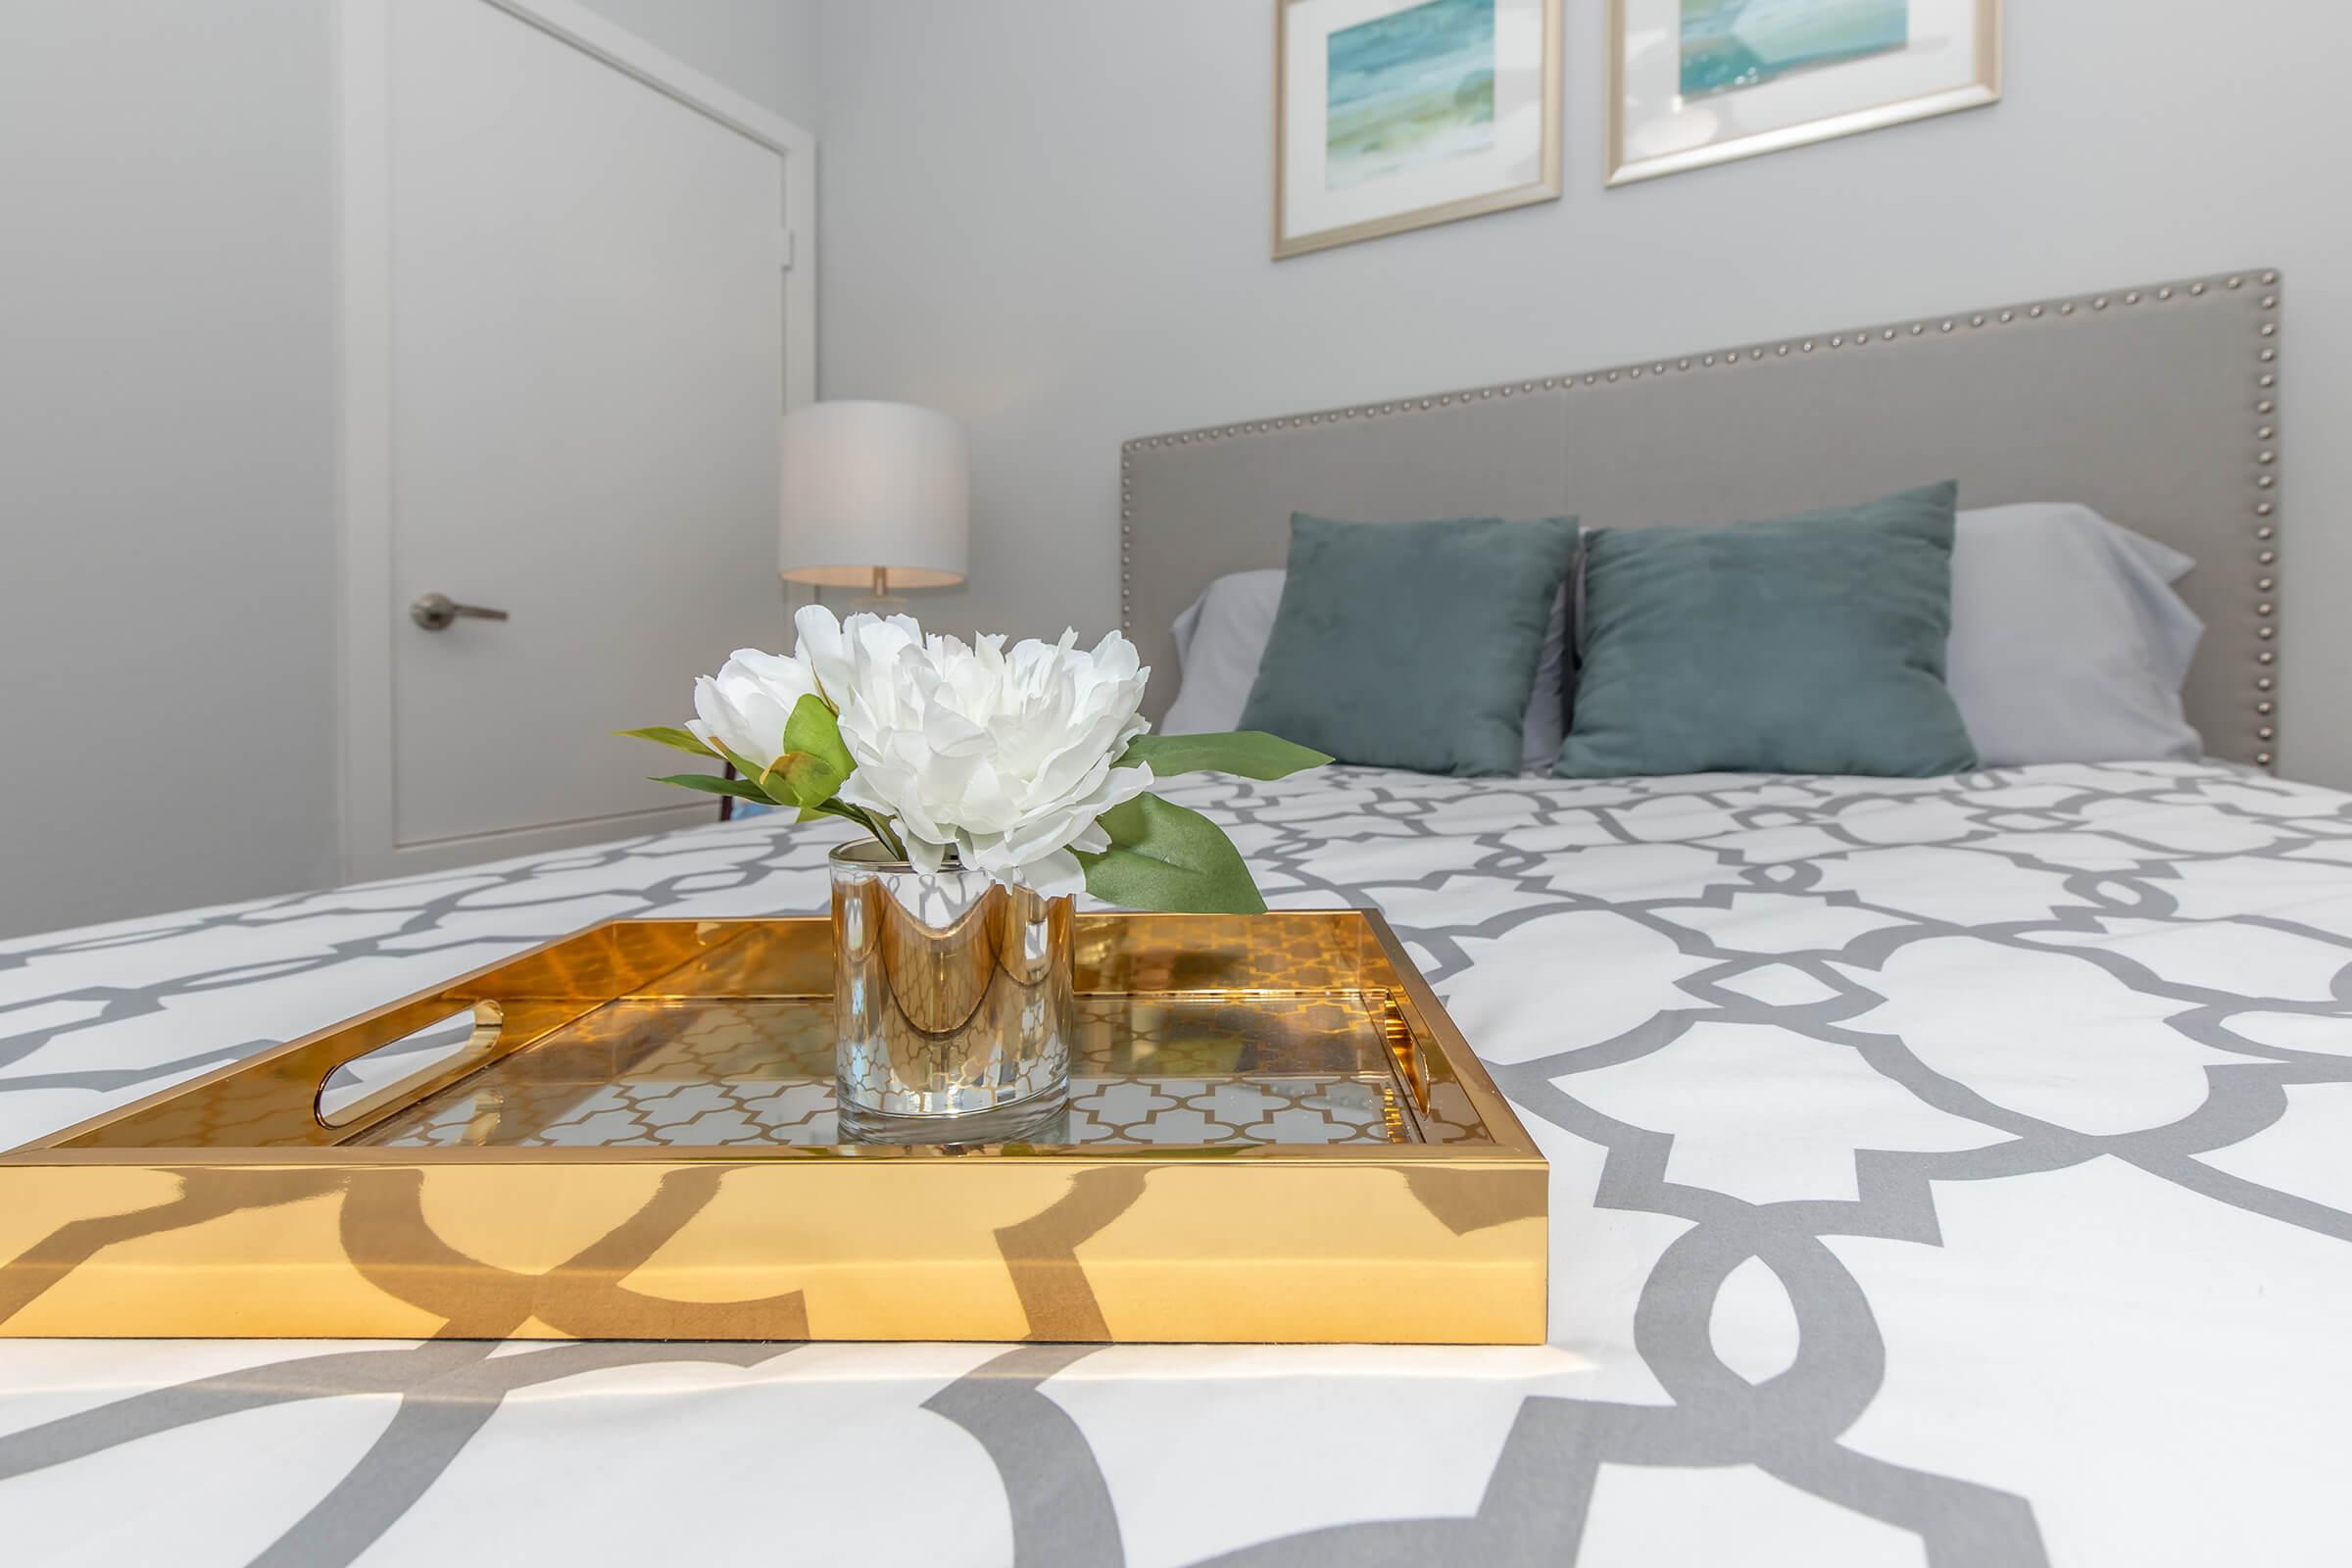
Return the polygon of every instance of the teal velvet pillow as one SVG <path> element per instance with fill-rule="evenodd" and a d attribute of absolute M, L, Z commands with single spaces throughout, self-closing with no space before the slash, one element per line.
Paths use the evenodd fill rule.
<path fill-rule="evenodd" d="M 1974 747 L 1944 681 L 1957 485 L 1946 482 L 1840 510 L 1735 526 L 1592 530 L 1586 538 L 1581 651 L 1570 727 L 1554 776 L 1592 777 L 1741 771 L 1925 777 L 1974 768 Z"/>
<path fill-rule="evenodd" d="M 1573 517 L 1518 522 L 1493 518 L 1396 523 L 1341 523 L 1295 513 L 1285 584 L 1273 627 L 1239 727 L 1265 731 L 1324 752 L 1344 762 L 1468 776 L 1516 775 L 1522 766 L 1522 725 L 1551 612 L 1575 550 L 1579 530 Z"/>

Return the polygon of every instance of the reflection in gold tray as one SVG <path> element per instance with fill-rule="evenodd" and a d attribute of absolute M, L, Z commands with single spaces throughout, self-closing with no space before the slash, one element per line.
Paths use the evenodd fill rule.
<path fill-rule="evenodd" d="M 1067 1120 L 1026 1145 L 880 1147 L 835 1143 L 827 921 L 615 921 L 156 1096 L 0 1161 L 0 1334 L 1392 1341 L 1531 1343 L 1544 1329 L 1545 1174 L 1542 1159 L 1378 915 L 1347 909 L 1256 916 L 1091 916 L 1078 924 L 1080 1021 Z"/>
<path fill-rule="evenodd" d="M 826 999 L 623 1000 L 606 1005 L 368 1130 L 352 1142 L 381 1147 L 668 1148 L 835 1144 L 833 1023 Z M 1357 995 L 1271 999 L 1085 997 L 1079 1001 L 1067 1125 L 1037 1141 L 1075 1146 L 1387 1145 L 1460 1141 L 1475 1130 L 1445 1119 L 1444 1106 L 1416 1106 L 1391 1069 L 1380 1003 Z"/>

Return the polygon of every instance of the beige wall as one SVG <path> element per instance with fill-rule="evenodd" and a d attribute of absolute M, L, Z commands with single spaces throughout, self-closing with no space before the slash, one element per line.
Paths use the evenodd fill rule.
<path fill-rule="evenodd" d="M 2289 773 L 2352 786 L 2352 619 L 2334 613 L 2328 585 L 2352 586 L 2352 527 L 2337 525 L 2329 498 L 2352 493 L 2352 446 L 2329 433 L 2352 416 L 2352 238 L 2334 113 L 2352 41 L 2352 8 L 2277 0 L 2202 9 L 2173 0 L 2010 0 L 2007 99 L 1992 108 L 1612 191 L 1601 189 L 1603 0 L 1569 0 L 1565 197 L 1561 202 L 1274 264 L 1268 260 L 1271 0 L 827 2 L 821 24 L 826 112 L 822 374 L 826 396 L 894 396 L 941 405 L 970 421 L 976 472 L 975 571 L 967 590 L 922 601 L 942 622 L 1039 632 L 1111 625 L 1116 616 L 1116 444 L 1126 436 L 1934 311 L 2244 265 L 2278 265 L 2290 274 L 2281 402 L 2286 473 L 2282 759 Z"/>

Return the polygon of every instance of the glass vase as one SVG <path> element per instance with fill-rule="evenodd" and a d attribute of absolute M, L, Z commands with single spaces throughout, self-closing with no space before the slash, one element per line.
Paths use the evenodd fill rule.
<path fill-rule="evenodd" d="M 1073 1021 L 1072 899 L 1006 887 L 951 861 L 926 874 L 870 841 L 840 846 L 830 854 L 839 1118 L 844 1142 L 1054 1142 L 1066 1104 Z"/>

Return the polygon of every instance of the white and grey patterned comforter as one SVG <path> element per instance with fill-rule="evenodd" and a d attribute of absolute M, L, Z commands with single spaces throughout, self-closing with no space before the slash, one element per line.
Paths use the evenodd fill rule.
<path fill-rule="evenodd" d="M 2352 1561 L 2352 799 L 2210 765 L 2032 768 L 1922 783 L 1815 779 L 1471 783 L 1340 768 L 1281 785 L 1202 785 L 1280 905 L 1378 904 L 1403 935 L 1554 1164 L 1550 1344 L 1539 1348 L 0 1343 L 0 1558 L 12 1563 L 836 1562 L 1128 1564 L 2317 1564 Z M 0 945 L 0 1144 L 12 1144 L 543 939 L 617 914 L 761 914 L 818 906 L 825 838 L 770 819 L 421 879 Z"/>

